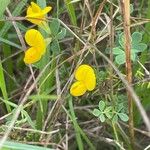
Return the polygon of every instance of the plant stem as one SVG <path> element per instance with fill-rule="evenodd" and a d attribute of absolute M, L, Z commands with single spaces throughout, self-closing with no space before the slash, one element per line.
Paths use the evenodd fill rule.
<path fill-rule="evenodd" d="M 83 146 L 82 139 L 81 138 L 80 131 L 78 127 L 78 122 L 77 124 L 76 118 L 73 107 L 72 98 L 73 97 L 69 97 L 69 106 L 72 118 L 72 121 L 74 126 L 76 137 L 77 142 L 79 150 L 83 150 L 84 149 Z"/>
<path fill-rule="evenodd" d="M 126 75 L 128 83 L 131 85 L 132 81 L 132 73 L 131 56 L 131 44 L 130 40 L 131 42 L 130 27 L 130 0 L 121 0 L 121 5 L 122 9 L 123 19 L 125 21 L 123 21 L 125 37 L 125 46 L 126 62 Z M 128 89 L 127 91 L 128 103 L 129 119 L 129 127 L 130 139 L 133 150 L 134 148 L 134 131 L 133 114 L 133 103 L 132 99 L 131 94 Z"/>
<path fill-rule="evenodd" d="M 112 122 L 112 125 L 114 132 L 115 137 L 117 142 L 119 143 L 119 140 L 117 132 L 115 125 L 116 124 Z"/>

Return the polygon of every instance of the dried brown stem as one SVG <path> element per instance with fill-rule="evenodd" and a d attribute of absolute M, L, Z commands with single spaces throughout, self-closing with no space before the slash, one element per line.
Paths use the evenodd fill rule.
<path fill-rule="evenodd" d="M 123 22 L 125 37 L 125 47 L 126 63 L 126 78 L 130 86 L 132 83 L 132 72 L 131 55 L 131 44 L 130 40 L 131 42 L 130 27 L 130 0 L 121 0 L 121 5 L 123 18 Z M 129 90 L 127 89 L 128 104 L 129 118 L 129 127 L 130 139 L 133 150 L 134 148 L 134 130 L 133 113 L 133 103 L 131 94 Z"/>

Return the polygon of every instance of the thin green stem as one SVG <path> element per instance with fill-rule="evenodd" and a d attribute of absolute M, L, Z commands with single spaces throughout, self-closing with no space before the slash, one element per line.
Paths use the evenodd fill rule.
<path fill-rule="evenodd" d="M 117 132 L 116 127 L 114 122 L 112 122 L 112 125 L 114 132 L 115 137 L 117 142 L 119 143 L 119 140 Z"/>
<path fill-rule="evenodd" d="M 75 114 L 72 101 L 72 97 L 70 97 L 69 100 L 69 107 L 71 114 L 74 127 L 75 130 L 76 138 L 79 150 L 84 150 L 83 145 L 82 139 L 81 138 L 80 131 L 78 127 L 78 123 L 77 123 Z"/>

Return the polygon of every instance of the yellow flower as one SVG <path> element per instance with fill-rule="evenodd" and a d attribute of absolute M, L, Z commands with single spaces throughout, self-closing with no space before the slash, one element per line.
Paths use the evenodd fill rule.
<path fill-rule="evenodd" d="M 46 45 L 45 41 L 43 37 L 39 31 L 34 29 L 31 29 L 27 31 L 25 35 L 25 39 L 26 43 L 31 47 L 27 50 L 26 50 L 25 54 L 24 61 L 26 64 L 31 64 L 36 62 L 40 60 L 43 54 L 45 53 L 46 49 Z"/>
<path fill-rule="evenodd" d="M 75 79 L 78 80 L 74 83 L 72 85 L 70 89 L 70 93 L 74 96 L 80 96 L 84 94 L 85 94 L 86 91 L 90 91 L 94 90 L 94 89 L 96 85 L 96 79 L 94 71 L 89 65 L 82 65 L 80 66 L 79 66 L 75 72 Z"/>
<path fill-rule="evenodd" d="M 44 7 L 46 8 L 42 9 L 36 4 L 37 3 L 31 2 L 31 4 L 28 8 L 27 11 L 27 15 L 26 16 L 27 20 L 33 23 L 34 24 L 38 25 L 42 24 L 42 21 L 43 23 L 45 19 L 45 15 L 50 11 L 51 11 L 52 7 L 48 6 L 50 7 Z"/>

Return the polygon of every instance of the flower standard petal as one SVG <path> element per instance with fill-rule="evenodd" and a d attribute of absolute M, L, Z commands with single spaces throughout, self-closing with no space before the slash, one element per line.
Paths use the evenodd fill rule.
<path fill-rule="evenodd" d="M 78 81 L 74 83 L 73 83 L 70 89 L 70 91 L 71 95 L 76 96 L 83 96 L 81 95 L 85 94 L 86 90 L 86 88 L 84 84 L 82 82 Z"/>
<path fill-rule="evenodd" d="M 93 72 L 93 69 L 88 65 L 87 65 L 83 64 L 85 65 L 80 65 L 75 72 L 75 79 L 79 81 L 84 81 L 87 73 L 89 72 Z"/>
<path fill-rule="evenodd" d="M 31 5 L 28 7 L 27 11 L 27 15 L 26 16 L 27 20 L 33 23 L 34 24 L 39 25 L 46 19 L 45 16 L 52 8 L 53 7 L 48 6 L 50 7 L 46 7 L 43 9 L 41 9 L 36 3 L 32 2 L 31 1 Z"/>
<path fill-rule="evenodd" d="M 36 13 L 39 12 L 43 11 L 42 10 L 36 3 L 32 2 L 31 3 L 32 11 Z"/>
<path fill-rule="evenodd" d="M 39 51 L 39 52 L 42 56 L 44 54 L 46 49 L 46 45 L 45 41 L 43 37 L 39 31 L 34 29 L 31 29 L 27 31 L 25 35 L 25 39 L 28 45 L 33 46 L 31 47 L 35 47 L 40 50 Z"/>
<path fill-rule="evenodd" d="M 27 64 L 31 64 L 36 62 L 40 60 L 41 59 L 41 55 L 35 47 L 33 47 L 29 48 L 28 51 L 27 49 L 25 53 L 24 62 Z"/>

